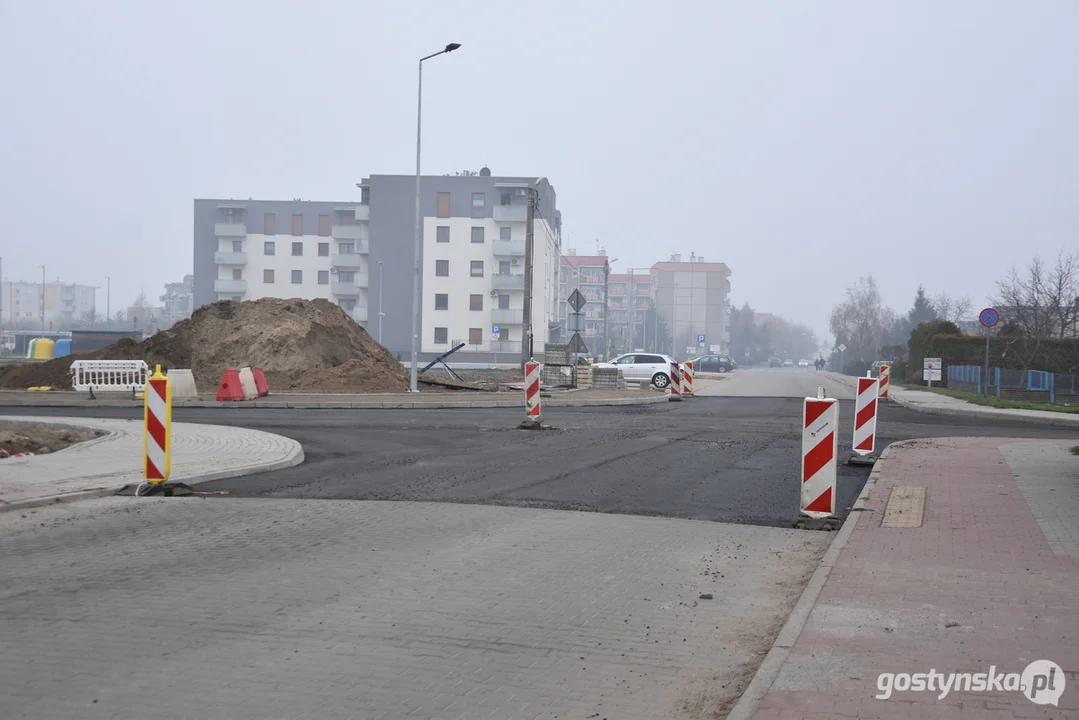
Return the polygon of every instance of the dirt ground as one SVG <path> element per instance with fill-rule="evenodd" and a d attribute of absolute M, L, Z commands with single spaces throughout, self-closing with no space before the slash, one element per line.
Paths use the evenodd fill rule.
<path fill-rule="evenodd" d="M 45 454 L 58 451 L 75 444 L 87 441 L 99 437 L 105 433 L 89 429 L 74 429 L 46 424 L 0 422 L 0 459 L 21 453 Z"/>

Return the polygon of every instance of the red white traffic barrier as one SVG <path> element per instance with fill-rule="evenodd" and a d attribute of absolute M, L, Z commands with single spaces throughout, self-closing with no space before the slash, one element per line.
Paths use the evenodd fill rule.
<path fill-rule="evenodd" d="M 532 420 L 539 421 L 541 414 L 541 400 L 540 393 L 541 377 L 540 364 L 533 361 L 528 361 L 525 366 L 526 375 L 525 386 L 525 395 L 526 417 Z"/>
<path fill-rule="evenodd" d="M 670 380 L 669 385 L 671 393 L 668 399 L 671 401 L 682 401 L 681 390 L 681 373 L 679 364 L 672 360 L 670 367 L 670 372 L 669 376 Z"/>
<path fill-rule="evenodd" d="M 243 401 L 245 396 L 238 369 L 230 369 L 224 371 L 216 396 L 216 401 Z"/>
<path fill-rule="evenodd" d="M 803 412 L 800 513 L 816 520 L 833 516 L 835 512 L 838 438 L 838 402 L 833 398 L 825 398 L 821 387 L 816 398 L 805 398 Z"/>
<path fill-rule="evenodd" d="M 875 448 L 875 435 L 877 418 L 878 398 L 878 379 L 870 377 L 858 377 L 857 382 L 857 390 L 855 408 L 855 417 L 852 448 L 855 453 L 863 456 L 872 454 Z"/>
<path fill-rule="evenodd" d="M 879 383 L 879 398 L 888 398 L 890 375 L 890 366 L 883 362 L 880 366 L 878 379 Z"/>
<path fill-rule="evenodd" d="M 252 372 L 256 386 L 258 397 L 264 397 L 269 395 L 270 391 L 265 376 L 263 368 L 259 367 L 253 367 Z"/>
<path fill-rule="evenodd" d="M 146 480 L 152 484 L 160 484 L 168 479 L 171 467 L 171 386 L 167 377 L 162 373 L 159 364 L 154 373 L 147 381 L 144 392 L 144 467 Z"/>
<path fill-rule="evenodd" d="M 687 360 L 683 365 L 683 371 L 682 396 L 689 397 L 693 396 L 693 382 L 694 366 L 692 360 Z"/>

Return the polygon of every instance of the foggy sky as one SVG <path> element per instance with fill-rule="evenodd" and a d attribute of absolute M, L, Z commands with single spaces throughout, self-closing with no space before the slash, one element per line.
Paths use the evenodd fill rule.
<path fill-rule="evenodd" d="M 0 54 L 6 88 L 0 120 L 0 192 L 5 208 L 0 247 L 6 278 L 34 280 L 46 264 L 49 278 L 102 286 L 111 274 L 113 312 L 145 288 L 152 301 L 192 267 L 192 198 L 356 200 L 361 176 L 414 171 L 416 60 L 453 40 L 463 49 L 425 64 L 423 169 L 431 175 L 489 166 L 496 175 L 545 175 L 554 183 L 564 218 L 564 246 L 591 253 L 598 239 L 618 261 L 616 271 L 692 252 L 731 266 L 732 301 L 807 323 L 826 337 L 828 312 L 859 275 L 874 274 L 888 304 L 905 313 L 920 281 L 929 291 L 971 295 L 980 306 L 1013 264 L 1079 246 L 1079 96 L 1079 2 L 1056 0 L 936 2 L 648 2 L 624 0 L 489 1 L 185 2 L 169 8 L 157 3 L 0 0 Z M 408 320 L 409 308 L 387 309 L 387 322 Z"/>

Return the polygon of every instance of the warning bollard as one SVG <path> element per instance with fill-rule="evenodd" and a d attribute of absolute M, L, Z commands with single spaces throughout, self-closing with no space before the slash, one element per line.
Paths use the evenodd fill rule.
<path fill-rule="evenodd" d="M 819 388 L 817 398 L 806 397 L 803 405 L 800 510 L 801 515 L 810 518 L 809 522 L 802 520 L 797 524 L 801 527 L 829 528 L 835 526 L 835 517 L 838 435 L 838 404 L 835 398 L 825 398 L 823 388 Z"/>
<path fill-rule="evenodd" d="M 688 360 L 683 364 L 682 373 L 683 377 L 682 394 L 685 397 L 693 397 L 693 384 L 694 366 L 692 360 Z"/>
<path fill-rule="evenodd" d="M 879 397 L 886 400 L 888 397 L 890 374 L 890 366 L 886 363 L 881 363 L 879 370 L 879 375 L 878 379 L 879 385 Z"/>
<path fill-rule="evenodd" d="M 171 384 L 166 375 L 162 374 L 160 365 L 156 365 L 154 374 L 148 379 L 144 393 L 144 468 L 146 481 L 153 485 L 160 485 L 169 478 L 171 467 L 171 419 L 172 399 Z"/>
<path fill-rule="evenodd" d="M 681 401 L 681 384 L 682 384 L 680 367 L 678 363 L 672 360 L 670 367 L 670 371 L 669 376 L 670 380 L 669 385 L 671 393 L 669 397 L 669 401 Z"/>
<path fill-rule="evenodd" d="M 525 366 L 526 373 L 525 386 L 526 419 L 539 423 L 541 415 L 541 400 L 540 393 L 541 377 L 540 364 L 533 361 L 528 361 Z"/>
<path fill-rule="evenodd" d="M 855 465 L 862 464 L 871 466 L 874 462 L 873 453 L 875 449 L 875 442 L 878 402 L 878 379 L 870 377 L 868 372 L 866 377 L 857 377 L 857 389 L 855 405 L 855 415 L 852 445 L 853 452 L 847 464 Z"/>

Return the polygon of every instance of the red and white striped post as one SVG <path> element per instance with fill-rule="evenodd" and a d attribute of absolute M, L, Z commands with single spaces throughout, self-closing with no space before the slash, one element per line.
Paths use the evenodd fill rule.
<path fill-rule="evenodd" d="M 669 401 L 682 401 L 681 390 L 681 384 L 682 384 L 680 367 L 678 362 L 671 360 L 669 377 L 670 379 L 669 385 L 670 391 Z"/>
<path fill-rule="evenodd" d="M 694 366 L 692 360 L 688 360 L 683 364 L 682 373 L 683 377 L 682 394 L 685 397 L 693 397 L 693 384 Z"/>
<path fill-rule="evenodd" d="M 534 361 L 527 361 L 525 367 L 526 376 L 525 383 L 525 396 L 526 418 L 535 422 L 540 421 L 541 413 L 541 400 L 540 393 L 541 377 L 540 364 Z"/>
<path fill-rule="evenodd" d="M 833 398 L 825 398 L 823 388 L 819 388 L 817 398 L 804 398 L 803 419 L 801 475 L 801 492 L 800 513 L 814 519 L 831 518 L 835 514 L 838 440 L 838 402 Z"/>
<path fill-rule="evenodd" d="M 146 481 L 153 485 L 163 484 L 168 478 L 171 470 L 171 420 L 172 398 L 171 383 L 161 371 L 160 365 L 156 365 L 154 374 L 148 379 L 144 392 L 144 468 Z"/>
<path fill-rule="evenodd" d="M 870 377 L 857 377 L 857 390 L 855 406 L 855 418 L 852 445 L 852 450 L 860 456 L 869 456 L 875 451 L 875 434 L 877 421 L 878 395 L 878 379 Z"/>
<path fill-rule="evenodd" d="M 888 395 L 890 380 L 890 366 L 886 363 L 881 363 L 879 370 L 879 375 L 878 379 L 879 383 L 879 398 L 888 399 Z"/>

